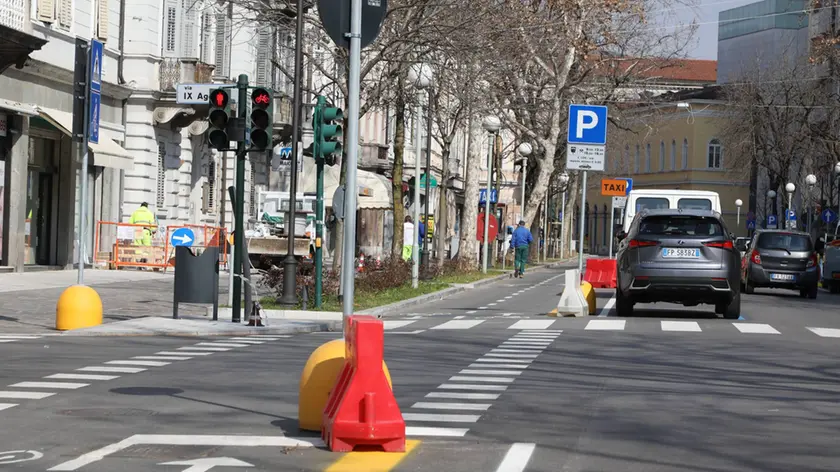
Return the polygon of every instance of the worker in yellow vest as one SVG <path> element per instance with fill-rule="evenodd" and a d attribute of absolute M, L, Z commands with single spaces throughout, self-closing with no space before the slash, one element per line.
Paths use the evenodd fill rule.
<path fill-rule="evenodd" d="M 139 208 L 132 213 L 129 222 L 131 224 L 144 225 L 148 225 L 141 228 L 136 226 L 135 231 L 135 238 L 133 242 L 134 246 L 148 247 L 152 245 L 152 237 L 153 233 L 156 229 L 155 216 L 153 212 L 148 208 L 148 203 L 143 202 Z M 141 262 L 147 262 L 145 258 Z"/>

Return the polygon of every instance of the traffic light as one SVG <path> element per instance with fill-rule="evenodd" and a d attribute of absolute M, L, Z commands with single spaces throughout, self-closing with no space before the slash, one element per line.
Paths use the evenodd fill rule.
<path fill-rule="evenodd" d="M 257 88 L 252 91 L 251 98 L 252 111 L 250 116 L 251 122 L 251 128 L 250 137 L 251 145 L 254 150 L 264 150 L 272 147 L 273 120 L 273 95 L 271 89 L 261 88 Z"/>
<path fill-rule="evenodd" d="M 227 131 L 227 126 L 231 116 L 231 110 L 229 96 L 227 91 L 223 89 L 215 89 L 210 92 L 209 97 L 210 110 L 208 120 L 209 120 L 208 139 L 210 145 L 217 150 L 227 150 L 229 146 L 230 140 Z"/>
<path fill-rule="evenodd" d="M 316 149 L 317 153 L 315 157 L 323 159 L 326 164 L 331 166 L 336 164 L 338 155 L 342 153 L 342 146 L 339 141 L 342 137 L 342 126 L 335 123 L 343 120 L 343 114 L 341 109 L 333 107 L 323 107 L 316 111 L 315 135 Z"/>

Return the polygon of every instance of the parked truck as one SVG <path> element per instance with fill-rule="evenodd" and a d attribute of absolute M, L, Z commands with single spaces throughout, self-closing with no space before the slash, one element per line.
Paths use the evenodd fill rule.
<path fill-rule="evenodd" d="M 288 252 L 288 231 L 294 231 L 294 256 L 300 261 L 313 258 L 315 251 L 315 196 L 298 193 L 296 199 L 295 218 L 292 222 L 289 214 L 290 192 L 264 191 L 257 195 L 257 211 L 251 218 L 245 234 L 249 257 L 255 267 L 265 268 L 271 264 L 281 266 Z"/>

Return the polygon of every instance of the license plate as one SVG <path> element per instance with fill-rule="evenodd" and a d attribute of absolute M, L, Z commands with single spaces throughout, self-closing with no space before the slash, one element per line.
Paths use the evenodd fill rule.
<path fill-rule="evenodd" d="M 773 280 L 790 281 L 794 280 L 795 276 L 792 274 L 771 274 L 771 279 Z"/>
<path fill-rule="evenodd" d="M 664 248 L 662 251 L 662 258 L 700 258 L 700 249 L 675 248 Z"/>

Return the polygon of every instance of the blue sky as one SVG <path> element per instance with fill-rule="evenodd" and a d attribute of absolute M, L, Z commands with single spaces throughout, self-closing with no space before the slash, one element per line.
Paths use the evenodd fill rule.
<path fill-rule="evenodd" d="M 755 2 L 759 0 L 694 0 L 697 2 L 692 6 L 674 6 L 678 23 L 687 24 L 695 20 L 699 26 L 688 53 L 689 57 L 700 59 L 717 59 L 717 24 L 719 12 Z"/>

